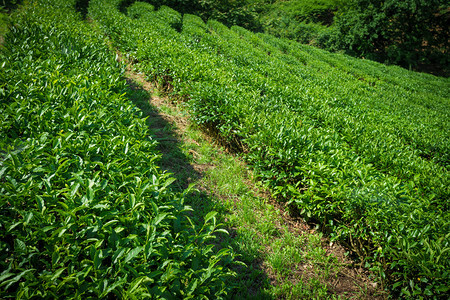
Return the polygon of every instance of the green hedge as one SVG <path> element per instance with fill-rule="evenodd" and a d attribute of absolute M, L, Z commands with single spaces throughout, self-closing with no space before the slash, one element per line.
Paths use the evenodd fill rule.
<path fill-rule="evenodd" d="M 138 2 L 135 2 L 127 8 L 127 13 L 130 18 L 137 18 L 141 17 L 146 14 L 154 11 L 154 6 L 150 4 L 145 2 L 141 2 L 137 1 Z"/>
<path fill-rule="evenodd" d="M 234 255 L 230 249 L 215 250 L 210 242 L 216 232 L 224 232 L 216 222 L 214 211 L 206 214 L 202 227 L 195 226 L 186 212 L 193 209 L 183 203 L 184 194 L 176 194 L 169 189 L 173 178 L 159 170 L 156 163 L 159 156 L 141 113 L 126 97 L 127 87 L 122 77 L 123 69 L 100 36 L 75 13 L 73 1 L 46 0 L 30 2 L 13 15 L 14 24 L 1 51 L 0 92 L 0 219 L 0 298 L 99 298 L 110 297 L 139 299 L 146 298 L 222 298 L 230 289 L 225 280 L 234 273 L 226 266 L 234 261 Z"/>
<path fill-rule="evenodd" d="M 138 67 L 172 93 L 187 101 L 195 121 L 214 131 L 230 146 L 243 152 L 245 157 L 253 166 L 260 180 L 267 185 L 278 198 L 294 205 L 304 217 L 319 223 L 334 238 L 348 242 L 378 275 L 380 280 L 386 278 L 393 295 L 444 297 L 448 291 L 449 269 L 449 210 L 448 135 L 449 87 L 448 80 L 424 74 L 413 73 L 397 67 L 389 67 L 368 61 L 357 60 L 341 54 L 331 54 L 321 50 L 262 34 L 254 34 L 240 27 L 229 28 L 212 19 L 205 24 L 191 15 L 184 15 L 181 30 L 178 24 L 168 24 L 162 13 L 156 12 L 136 21 L 126 18 L 112 5 L 108 11 L 98 9 L 104 1 L 91 1 L 91 15 L 109 32 L 118 32 L 111 39 L 121 48 L 125 37 L 135 46 L 129 54 L 139 62 Z"/>

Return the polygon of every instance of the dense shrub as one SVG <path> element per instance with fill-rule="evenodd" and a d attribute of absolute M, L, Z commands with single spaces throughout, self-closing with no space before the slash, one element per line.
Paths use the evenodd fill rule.
<path fill-rule="evenodd" d="M 353 0 L 342 7 L 335 22 L 339 35 L 336 40 L 340 49 L 347 49 L 358 55 L 405 66 L 416 65 L 420 63 L 435 63 L 447 66 L 449 62 L 448 57 L 449 46 L 448 33 L 448 26 L 450 15 L 448 11 L 448 1 L 444 0 L 417 1 L 411 0 L 399 1 L 391 0 L 387 1 L 369 0 Z"/>
<path fill-rule="evenodd" d="M 173 8 L 181 13 L 186 13 L 198 15 L 205 21 L 211 18 L 220 21 L 228 26 L 238 25 L 255 30 L 260 30 L 261 28 L 255 12 L 252 7 L 247 5 L 248 0 L 161 0 L 163 1 L 155 0 L 148 0 L 148 2 L 154 5 L 158 8 L 164 5 Z"/>
<path fill-rule="evenodd" d="M 146 123 L 141 113 L 126 97 L 127 87 L 122 77 L 123 67 L 98 34 L 75 13 L 74 1 L 58 0 L 32 1 L 12 17 L 15 25 L 7 36 L 0 55 L 2 66 L 0 73 L 0 241 L 0 298 L 66 298 L 70 299 L 91 298 L 221 298 L 232 288 L 225 284 L 225 279 L 233 274 L 226 265 L 233 261 L 233 254 L 228 248 L 216 252 L 210 242 L 216 232 L 223 231 L 216 222 L 215 212 L 207 213 L 201 226 L 195 226 L 186 213 L 192 209 L 184 203 L 184 194 L 176 194 L 169 188 L 173 178 L 160 171 L 156 163 L 159 157 L 155 142 L 149 135 Z"/>
<path fill-rule="evenodd" d="M 90 1 L 99 7 L 92 16 L 106 32 L 117 32 L 112 42 L 121 48 L 126 35 L 130 45 L 136 45 L 132 53 L 138 62 L 137 67 L 181 99 L 186 99 L 193 120 L 211 130 L 236 151 L 240 151 L 253 167 L 260 181 L 266 185 L 280 201 L 285 201 L 295 207 L 304 218 L 316 222 L 334 238 L 349 242 L 350 246 L 381 279 L 386 279 L 393 296 L 427 296 L 444 297 L 447 292 L 449 253 L 449 177 L 447 169 L 449 163 L 448 108 L 448 81 L 430 75 L 413 73 L 403 69 L 355 59 L 341 54 L 331 54 L 322 50 L 265 34 L 255 34 L 237 25 L 230 28 L 214 20 L 205 23 L 197 17 L 184 14 L 181 29 L 167 22 L 167 9 L 136 20 L 127 18 L 113 7 L 105 11 L 105 0 Z"/>
<path fill-rule="evenodd" d="M 134 18 L 138 18 L 150 12 L 154 11 L 154 6 L 148 3 L 144 2 L 136 1 L 138 2 L 135 2 L 127 8 L 127 13 L 129 17 Z"/>

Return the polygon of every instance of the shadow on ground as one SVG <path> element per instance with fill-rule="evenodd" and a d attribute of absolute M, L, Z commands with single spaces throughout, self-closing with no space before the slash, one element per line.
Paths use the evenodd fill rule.
<path fill-rule="evenodd" d="M 127 77 L 128 89 L 128 97 L 143 113 L 147 120 L 147 124 L 151 136 L 158 141 L 158 149 L 162 155 L 158 164 L 162 170 L 172 174 L 176 180 L 171 187 L 176 192 L 183 192 L 192 183 L 199 181 L 203 176 L 202 172 L 193 162 L 192 158 L 183 151 L 183 141 L 177 130 L 173 117 L 163 112 L 151 103 L 153 97 L 151 93 L 131 79 Z M 269 279 L 262 266 L 262 259 L 255 258 L 249 259 L 240 243 L 241 238 L 236 230 L 232 228 L 226 228 L 230 236 L 219 237 L 214 243 L 218 250 L 223 247 L 231 246 L 235 252 L 246 265 L 246 267 L 236 266 L 237 277 L 226 285 L 236 286 L 229 298 L 234 299 L 268 299 L 272 297 L 264 290 L 269 284 Z M 212 210 L 218 211 L 218 221 L 223 222 L 222 218 L 228 211 L 219 198 L 214 192 L 206 187 L 191 190 L 184 201 L 194 209 L 191 218 L 198 224 L 202 224 L 205 215 Z"/>

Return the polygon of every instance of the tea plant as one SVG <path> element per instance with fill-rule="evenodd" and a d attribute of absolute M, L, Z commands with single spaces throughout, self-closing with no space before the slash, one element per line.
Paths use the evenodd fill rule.
<path fill-rule="evenodd" d="M 121 78 L 123 69 L 101 38 L 74 12 L 75 1 L 46 0 L 28 3 L 11 17 L 14 22 L 0 54 L 2 65 L 0 73 L 0 116 L 1 120 L 0 161 L 0 298 L 99 298 L 110 297 L 138 299 L 143 298 L 222 298 L 231 287 L 225 285 L 226 278 L 235 274 L 227 267 L 234 261 L 234 253 L 226 248 L 217 251 L 210 242 L 218 232 L 225 232 L 215 218 L 216 212 L 209 212 L 200 226 L 194 225 L 187 213 L 191 208 L 183 203 L 188 190 L 181 194 L 171 192 L 170 185 L 174 179 L 159 170 L 156 164 L 159 156 L 140 111 L 127 100 L 125 82 Z"/>
<path fill-rule="evenodd" d="M 140 18 L 130 19 L 119 11 L 120 0 L 110 1 L 95 0 L 90 2 L 89 15 L 100 24 L 113 43 L 138 62 L 137 66 L 168 92 L 187 102 L 194 120 L 206 128 L 235 151 L 241 151 L 254 168 L 260 180 L 281 200 L 296 207 L 302 216 L 318 224 L 334 238 L 345 241 L 382 280 L 386 280 L 393 295 L 417 297 L 429 296 L 444 297 L 448 291 L 449 270 L 449 172 L 449 122 L 448 79 L 414 73 L 395 67 L 389 67 L 319 50 L 262 34 L 253 34 L 240 27 L 229 28 L 214 20 L 203 21 L 190 15 L 181 16 L 166 6 L 159 11 L 142 13 Z"/>

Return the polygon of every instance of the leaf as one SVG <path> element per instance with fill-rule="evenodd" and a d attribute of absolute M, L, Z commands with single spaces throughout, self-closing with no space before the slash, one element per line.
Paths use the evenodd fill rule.
<path fill-rule="evenodd" d="M 13 276 L 15 274 L 13 273 L 3 272 L 0 276 L 0 283 L 2 282 L 9 277 Z"/>
<path fill-rule="evenodd" d="M 218 233 L 216 232 L 221 232 L 227 235 L 229 235 L 229 232 L 227 230 L 219 228 L 220 229 L 216 229 L 215 232 Z"/>
<path fill-rule="evenodd" d="M 111 228 L 111 234 L 109 235 L 108 242 L 110 248 L 114 248 L 117 247 L 119 239 L 119 237 L 114 229 L 115 228 Z M 106 226 L 108 223 L 104 225 Z"/>
<path fill-rule="evenodd" d="M 126 280 L 125 278 L 121 278 L 119 279 L 115 279 L 113 284 L 108 286 L 108 287 L 100 296 L 100 298 L 103 298 L 107 296 L 110 292 L 114 291 L 117 287 L 125 285 L 127 281 Z"/>
<path fill-rule="evenodd" d="M 28 212 L 24 219 L 24 225 L 28 225 L 32 218 L 33 218 L 33 214 L 30 210 L 30 212 Z"/>
<path fill-rule="evenodd" d="M 57 279 L 62 273 L 63 272 L 67 269 L 67 267 L 63 267 L 59 269 L 58 269 L 54 274 L 51 279 L 53 281 Z"/>
<path fill-rule="evenodd" d="M 107 222 L 103 225 L 103 228 L 106 228 L 113 224 L 118 223 L 119 221 L 115 219 L 113 220 L 111 220 Z M 112 230 L 114 230 L 113 228 Z"/>
<path fill-rule="evenodd" d="M 58 251 L 54 251 L 52 255 L 52 264 L 54 268 L 59 261 L 60 257 L 60 256 Z"/>
<path fill-rule="evenodd" d="M 64 234 L 68 229 L 69 228 L 61 228 L 59 231 L 58 236 L 58 237 L 62 237 Z M 59 230 L 56 231 L 57 233 L 58 231 Z"/>
<path fill-rule="evenodd" d="M 25 253 L 27 250 L 26 245 L 23 241 L 19 239 L 15 239 L 14 242 L 14 246 L 15 252 L 21 254 L 21 253 Z"/>
<path fill-rule="evenodd" d="M 38 195 L 36 195 L 36 201 L 38 206 L 38 210 L 43 214 L 46 208 L 45 205 L 45 203 L 42 197 Z"/>
<path fill-rule="evenodd" d="M 68 276 L 64 277 L 58 285 L 57 287 L 57 291 L 61 290 L 62 287 L 66 287 L 67 288 L 69 282 L 71 281 L 75 281 L 77 280 L 76 275 L 77 274 L 73 273 Z M 87 277 L 86 275 L 85 277 Z"/>
<path fill-rule="evenodd" d="M 143 247 L 139 246 L 141 247 L 137 247 L 128 252 L 128 253 L 125 258 L 124 263 L 128 263 L 128 262 L 139 254 L 143 249 Z"/>
<path fill-rule="evenodd" d="M 95 191 L 93 190 L 91 186 L 89 186 L 87 190 L 87 199 L 89 202 L 89 203 L 93 201 L 95 196 Z"/>
<path fill-rule="evenodd" d="M 208 221 L 214 218 L 216 218 L 214 217 L 218 214 L 217 213 L 216 211 L 212 211 L 210 212 L 205 216 L 205 220 L 204 222 L 205 224 L 209 222 Z"/>
<path fill-rule="evenodd" d="M 128 195 L 130 208 L 132 209 L 134 208 L 136 203 L 136 199 L 134 194 L 130 194 Z"/>
<path fill-rule="evenodd" d="M 80 186 L 80 183 L 76 182 L 78 183 L 76 183 L 73 185 L 72 186 L 70 194 L 70 197 L 73 198 L 77 192 Z"/>
<path fill-rule="evenodd" d="M 62 164 L 60 161 L 60 164 L 57 170 L 56 169 L 56 173 L 60 171 L 65 165 L 73 161 L 67 158 L 65 158 L 62 160 Z"/>
<path fill-rule="evenodd" d="M 103 239 L 96 241 L 96 244 L 95 242 L 94 247 L 98 249 L 99 248 L 100 248 L 104 241 Z"/>
<path fill-rule="evenodd" d="M 0 169 L 0 179 L 2 177 L 4 173 L 8 168 L 9 167 L 4 167 Z"/>
<path fill-rule="evenodd" d="M 226 248 L 225 248 L 221 249 L 221 250 L 217 252 L 216 256 L 219 257 L 225 256 L 230 254 L 230 249 Z"/>
<path fill-rule="evenodd" d="M 0 282 L 0 286 L 5 286 L 4 290 L 6 290 L 13 284 L 19 281 L 22 277 L 28 273 L 35 271 L 35 269 L 27 269 L 19 274 L 13 278 L 5 281 L 1 283 Z"/>
<path fill-rule="evenodd" d="M 108 180 L 104 179 L 105 180 L 102 180 L 100 187 L 101 190 L 103 190 L 107 187 L 108 183 Z"/>
<path fill-rule="evenodd" d="M 147 279 L 149 280 L 151 279 L 146 276 L 141 276 L 132 281 L 129 288 L 129 292 L 132 293 L 133 293 L 135 289 L 139 287 L 139 286 L 143 281 Z"/>
<path fill-rule="evenodd" d="M 153 220 L 153 225 L 155 225 L 155 226 L 159 224 L 161 221 L 165 219 L 165 218 L 168 214 L 169 213 L 165 213 L 161 214 L 158 214 Z"/>
<path fill-rule="evenodd" d="M 156 271 L 154 271 L 149 274 L 146 276 L 149 280 L 149 282 L 154 282 L 153 278 L 154 278 L 164 273 L 162 272 L 164 271 L 158 270 Z"/>
<path fill-rule="evenodd" d="M 198 279 L 197 278 L 190 282 L 190 283 L 188 287 L 188 295 L 192 295 L 197 287 L 198 283 Z"/>
<path fill-rule="evenodd" d="M 176 179 L 172 177 L 168 178 L 165 182 L 163 186 L 160 190 L 161 191 L 165 189 L 171 184 L 175 181 L 176 181 Z"/>
<path fill-rule="evenodd" d="M 158 215 L 159 211 L 159 209 L 157 205 L 152 201 L 150 203 L 153 209 L 154 214 L 157 215 Z"/>
<path fill-rule="evenodd" d="M 101 265 L 102 261 L 101 254 L 102 251 L 101 250 L 97 250 L 95 251 L 94 260 L 94 269 L 98 270 Z"/>

